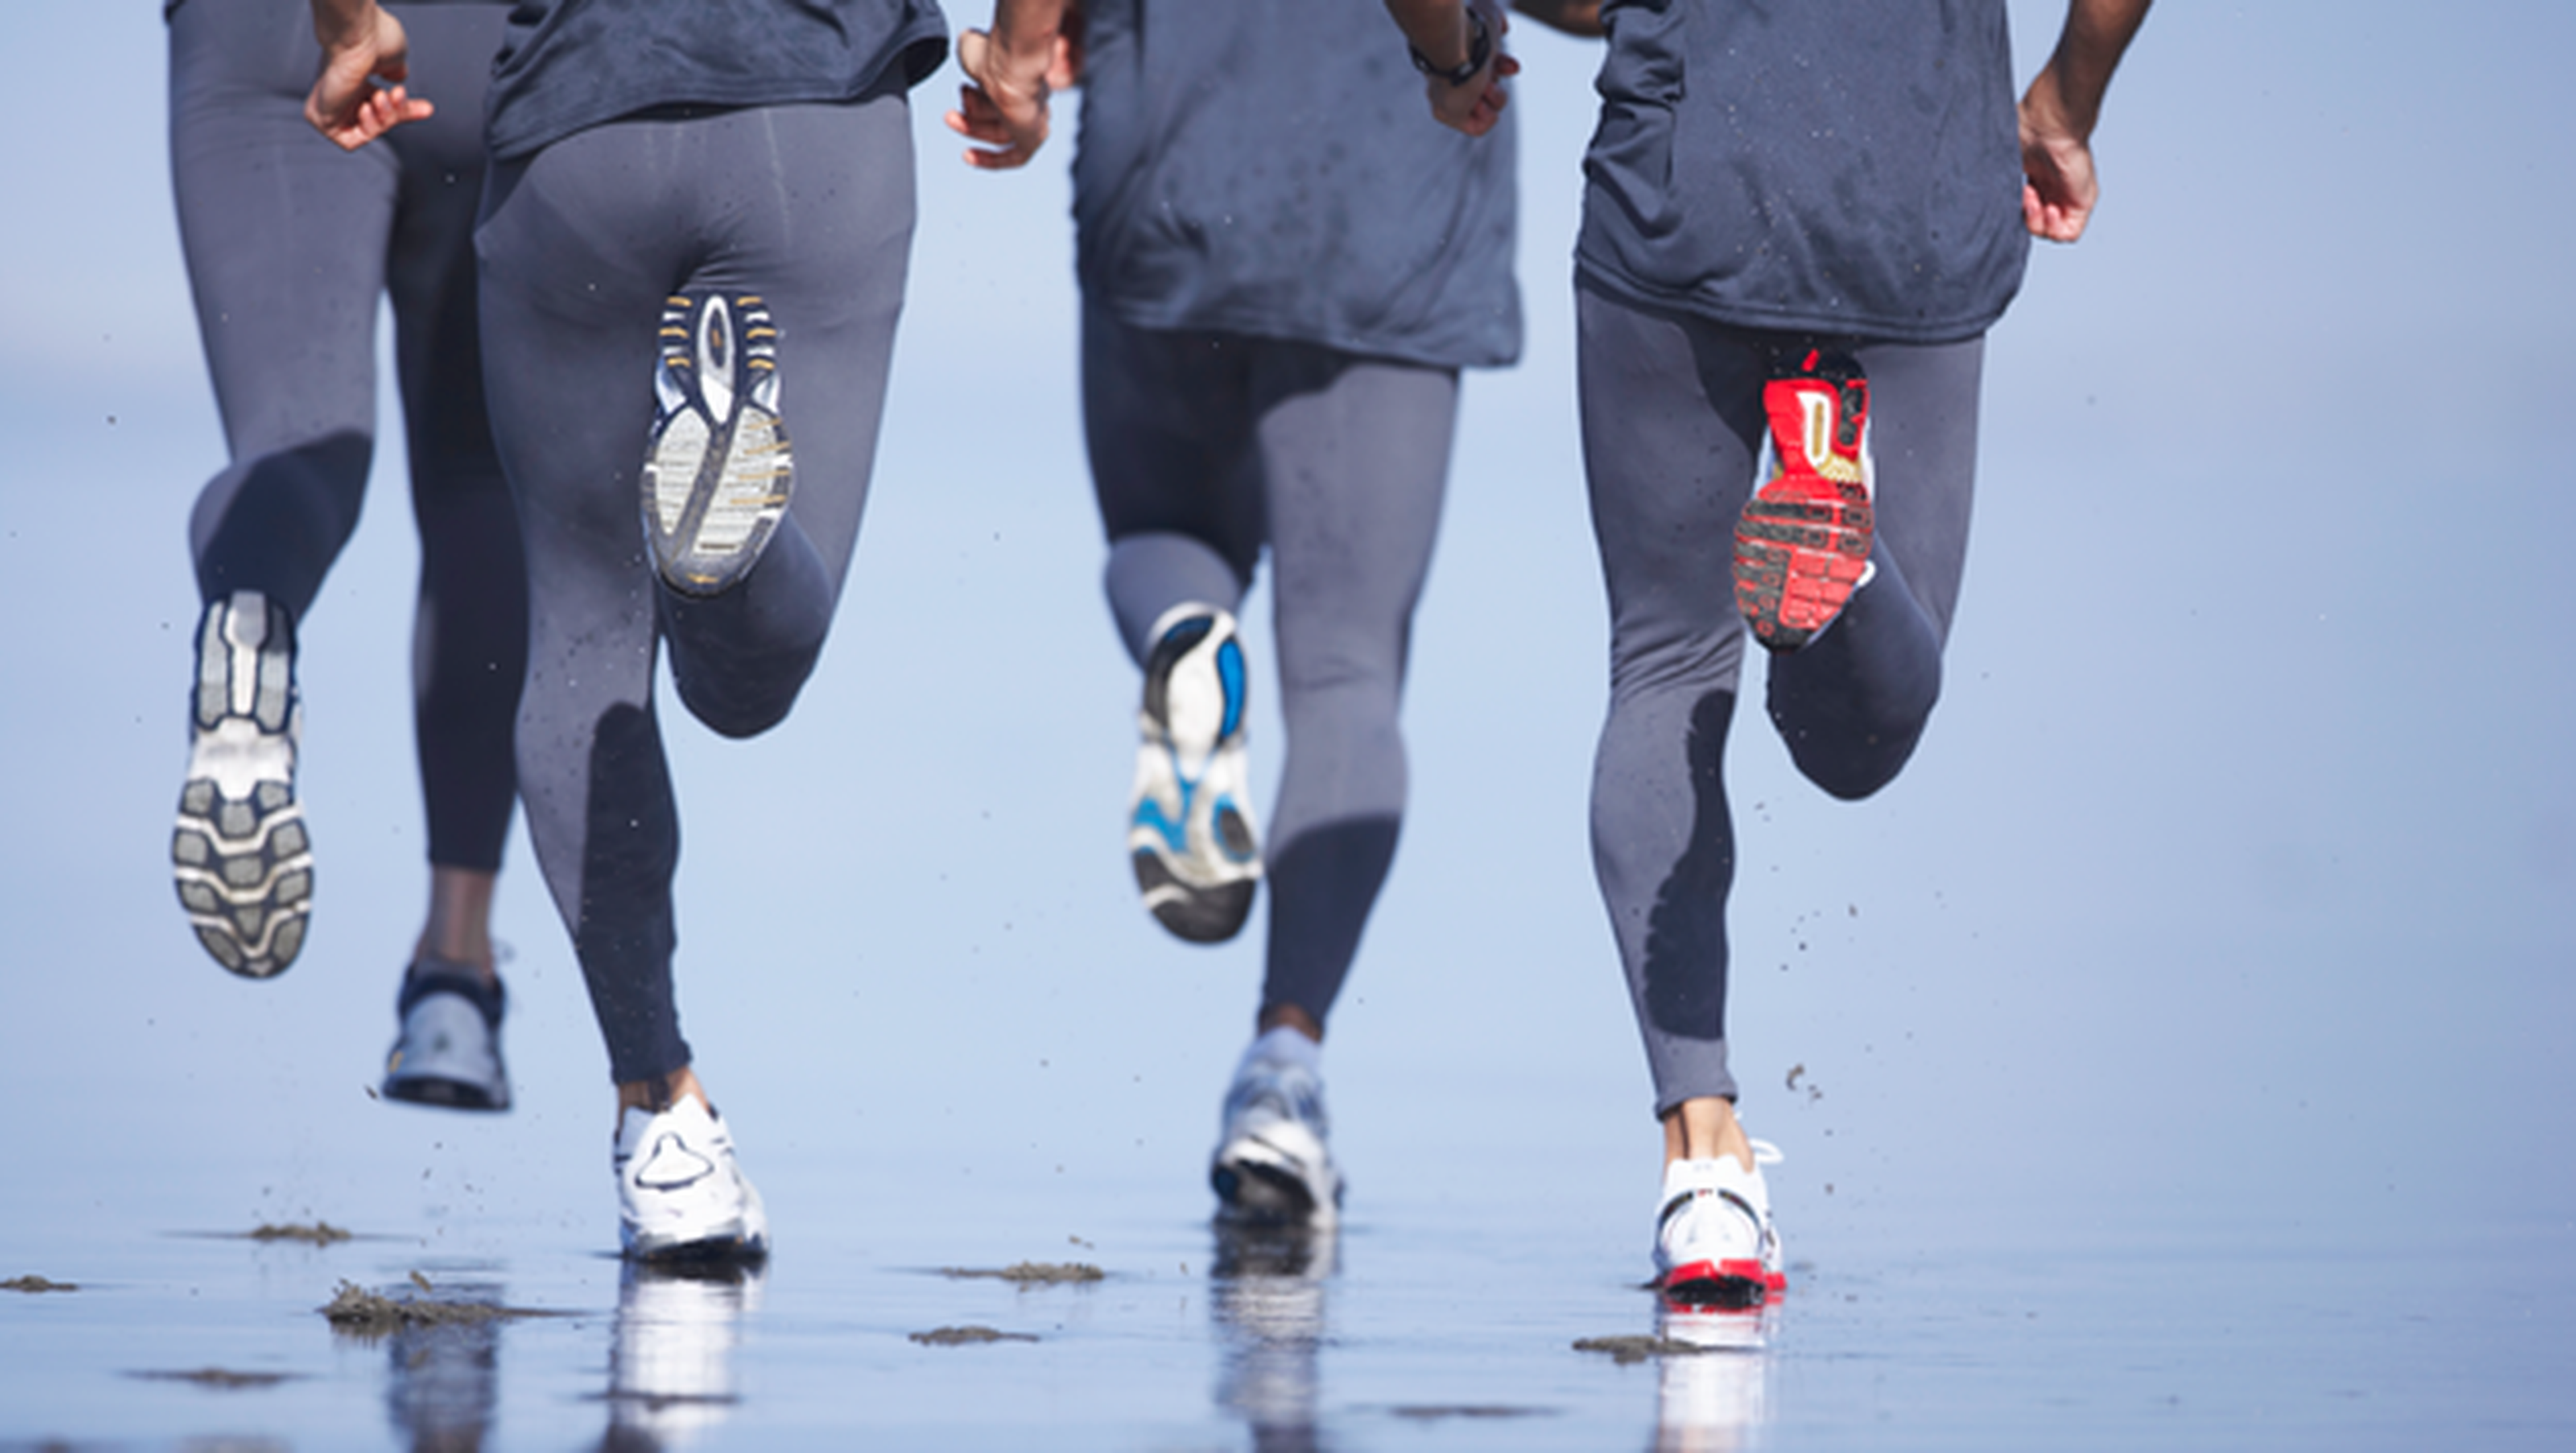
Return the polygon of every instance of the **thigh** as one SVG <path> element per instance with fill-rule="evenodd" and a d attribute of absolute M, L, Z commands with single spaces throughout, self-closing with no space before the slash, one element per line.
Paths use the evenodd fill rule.
<path fill-rule="evenodd" d="M 192 0 L 173 15 L 170 28 L 170 148 L 180 233 L 208 364 L 231 450 L 238 460 L 335 435 L 372 435 L 374 418 L 374 323 L 394 202 L 394 163 L 382 151 L 344 153 L 314 132 L 302 116 L 302 100 L 319 59 L 308 16 L 299 7 L 251 0 Z"/>
<path fill-rule="evenodd" d="M 1427 575 L 1445 492 L 1457 407 L 1458 375 L 1452 370 L 1357 357 L 1309 344 L 1261 344 L 1252 379 L 1259 419 L 1257 435 L 1284 672 L 1301 653 L 1320 649 L 1334 658 L 1323 667 L 1399 675 L 1407 627 Z"/>
<path fill-rule="evenodd" d="M 1081 346 L 1085 430 L 1096 500 L 1110 542 L 1138 534 L 1169 533 L 1194 537 L 1222 556 L 1246 584 L 1256 566 L 1265 530 L 1261 480 L 1254 445 L 1255 418 L 1248 386 L 1251 343 L 1225 334 L 1135 328 L 1098 306 L 1085 303 Z"/>
<path fill-rule="evenodd" d="M 1592 517 L 1613 616 L 1615 687 L 1639 671 L 1685 671 L 1707 678 L 1705 684 L 1731 689 L 1741 657 L 1743 628 L 1733 595 L 1731 568 L 1733 529 L 1751 490 L 1762 429 L 1761 394 L 1767 356 L 1758 338 L 1680 316 L 1644 311 L 1584 289 L 1578 292 L 1578 373 L 1584 453 Z"/>
<path fill-rule="evenodd" d="M 1960 592 L 1973 498 L 1983 346 L 1983 337 L 1960 343 L 1934 346 L 1866 344 L 1857 353 L 1870 381 L 1871 441 L 1874 464 L 1874 509 L 1879 549 L 1892 554 L 1910 591 L 1945 640 Z"/>
<path fill-rule="evenodd" d="M 491 64 L 503 38 L 506 11 L 491 5 L 397 5 L 410 41 L 411 89 L 436 101 L 434 117 L 398 128 L 383 140 L 399 164 L 396 203 L 384 277 L 394 311 L 396 354 L 414 495 L 433 495 L 451 487 L 494 488 L 498 470 L 486 417 L 480 359 L 473 233 L 486 168 L 480 118 Z"/>
<path fill-rule="evenodd" d="M 765 297 L 779 329 L 780 408 L 796 458 L 795 516 L 838 579 L 854 543 L 878 427 L 912 224 L 911 140 L 900 95 L 845 105 L 760 108 L 683 121 L 627 121 L 589 129 L 493 173 L 478 234 L 489 412 L 528 530 L 531 570 L 543 595 L 548 562 L 562 552 L 642 570 L 637 481 L 651 413 L 656 336 L 663 302 L 677 288 L 739 289 Z"/>

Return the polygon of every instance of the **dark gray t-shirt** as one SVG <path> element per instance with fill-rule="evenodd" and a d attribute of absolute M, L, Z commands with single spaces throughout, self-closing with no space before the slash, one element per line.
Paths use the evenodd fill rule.
<path fill-rule="evenodd" d="M 680 106 L 736 107 L 855 100 L 888 81 L 914 85 L 938 68 L 945 54 L 946 25 L 936 0 L 518 0 L 487 100 L 486 137 L 496 159 L 515 160 L 586 127 L 653 109 Z"/>
<path fill-rule="evenodd" d="M 1603 113 L 1584 164 L 1588 182 L 1576 260 L 1586 281 L 1644 304 L 1684 309 L 1728 324 L 1928 343 L 1954 341 L 1980 333 L 2001 314 L 2019 286 L 2028 245 L 2020 210 L 2022 179 L 2004 0 L 1612 0 L 1610 50 L 1599 77 Z"/>
<path fill-rule="evenodd" d="M 1441 127 L 1429 116 L 1422 85 L 1379 0 L 1090 0 L 1079 146 L 1073 167 L 1079 272 L 1087 298 L 1134 327 L 1219 331 L 1307 342 L 1360 354 L 1447 367 L 1502 365 L 1518 357 L 1522 315 L 1514 277 L 1515 151 L 1509 122 L 1479 141 Z"/>

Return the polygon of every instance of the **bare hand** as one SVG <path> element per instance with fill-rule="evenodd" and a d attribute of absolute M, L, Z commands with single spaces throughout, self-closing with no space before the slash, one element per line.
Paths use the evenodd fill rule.
<path fill-rule="evenodd" d="M 1470 136 L 1483 136 L 1498 123 L 1510 96 L 1501 83 L 1522 70 L 1517 59 L 1505 53 L 1502 42 L 1509 27 L 1509 17 L 1488 1 L 1470 6 L 1482 16 L 1492 38 L 1492 50 L 1486 65 L 1462 85 L 1452 86 L 1439 76 L 1425 77 L 1426 92 L 1435 119 Z"/>
<path fill-rule="evenodd" d="M 2099 187 L 2089 143 L 2057 122 L 2035 88 L 2032 96 L 2024 99 L 2020 112 L 2020 135 L 2025 174 L 2023 209 L 2026 227 L 2034 236 L 2070 244 L 2080 238 L 2098 201 Z"/>
<path fill-rule="evenodd" d="M 1033 56 L 1010 54 L 990 33 L 969 29 L 958 36 L 957 59 L 969 82 L 960 88 L 960 106 L 945 115 L 947 125 L 980 146 L 968 149 L 963 157 L 970 166 L 991 170 L 1013 169 L 1028 163 L 1047 139 L 1050 127 L 1048 100 L 1055 78 L 1078 76 L 1079 52 L 1060 30 Z"/>
<path fill-rule="evenodd" d="M 435 110 L 428 100 L 410 98 L 402 82 L 407 79 L 407 38 L 400 21 L 380 8 L 370 6 L 347 32 L 324 37 L 324 62 L 305 104 L 305 116 L 316 129 L 345 150 L 355 150 L 402 123 L 427 119 Z"/>

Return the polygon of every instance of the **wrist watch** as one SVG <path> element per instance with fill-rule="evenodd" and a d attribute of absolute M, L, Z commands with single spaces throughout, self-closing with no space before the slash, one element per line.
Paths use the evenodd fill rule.
<path fill-rule="evenodd" d="M 1435 65 L 1416 47 L 1409 47 L 1412 62 L 1417 70 L 1452 87 L 1463 86 L 1482 70 L 1491 55 L 1491 37 L 1481 13 L 1472 7 L 1466 11 L 1471 24 L 1471 37 L 1468 57 L 1455 68 L 1445 68 Z"/>

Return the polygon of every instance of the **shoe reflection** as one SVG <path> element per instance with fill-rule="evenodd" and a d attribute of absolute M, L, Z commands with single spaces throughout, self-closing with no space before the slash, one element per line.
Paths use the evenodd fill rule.
<path fill-rule="evenodd" d="M 387 1411 L 395 1430 L 415 1453 L 470 1453 L 481 1448 L 491 1431 L 497 1398 L 500 1319 L 438 1323 L 407 1323 L 383 1338 L 388 1357 Z M 499 1286 L 458 1284 L 441 1289 L 458 1300 L 502 1304 Z"/>
<path fill-rule="evenodd" d="M 1659 1396 L 1655 1448 L 1658 1453 L 1728 1453 L 1749 1447 L 1769 1415 L 1770 1344 L 1776 1315 L 1772 1308 L 1726 1309 L 1659 1302 L 1657 1328 L 1659 1337 L 1703 1349 L 1696 1353 L 1659 1356 Z"/>
<path fill-rule="evenodd" d="M 678 1446 L 726 1418 L 737 1400 L 733 1361 L 745 1313 L 757 1308 L 766 1271 L 760 1265 L 735 1262 L 657 1265 L 625 1262 L 609 1360 L 609 1425 L 600 1447 L 613 1450 L 644 1450 Z"/>
<path fill-rule="evenodd" d="M 1337 1233 L 1298 1226 L 1257 1226 L 1220 1222 L 1217 1226 L 1210 1301 L 1222 1358 L 1217 1393 L 1218 1405 L 1246 1421 L 1261 1453 L 1290 1453 L 1317 1448 L 1318 1353 L 1326 1331 L 1325 1283 L 1335 1269 Z"/>

